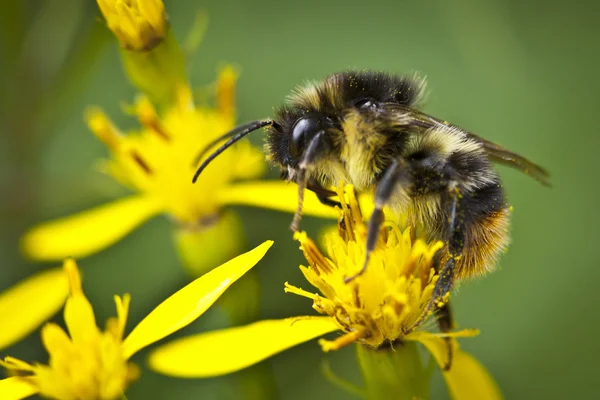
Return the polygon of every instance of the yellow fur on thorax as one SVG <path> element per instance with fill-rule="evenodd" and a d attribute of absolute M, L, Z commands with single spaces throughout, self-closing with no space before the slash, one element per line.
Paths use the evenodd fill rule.
<path fill-rule="evenodd" d="M 344 165 L 351 183 L 360 191 L 372 189 L 375 182 L 375 177 L 380 171 L 378 165 L 378 157 L 380 150 L 385 144 L 386 138 L 377 132 L 373 123 L 364 119 L 357 110 L 352 110 L 347 115 L 342 124 L 343 136 L 340 158 Z"/>
<path fill-rule="evenodd" d="M 334 187 L 341 182 L 350 182 L 350 178 L 345 169 L 343 164 L 332 157 L 317 161 L 311 172 L 311 177 L 325 187 Z"/>

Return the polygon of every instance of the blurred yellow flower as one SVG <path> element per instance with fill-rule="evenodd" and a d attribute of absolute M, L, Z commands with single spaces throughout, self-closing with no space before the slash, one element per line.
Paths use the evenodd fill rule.
<path fill-rule="evenodd" d="M 130 295 L 114 296 L 118 317 L 107 320 L 105 332 L 97 327 L 93 309 L 82 290 L 80 274 L 74 261 L 70 259 L 64 262 L 64 269 L 69 278 L 70 294 L 64 306 L 64 318 L 69 334 L 53 322 L 45 325 L 41 332 L 42 340 L 50 356 L 49 365 L 31 364 L 8 356 L 0 364 L 17 375 L 0 381 L 0 399 L 21 399 L 37 393 L 47 397 L 63 400 L 80 399 L 92 399 L 107 400 L 121 398 L 126 388 L 139 374 L 137 367 L 127 361 L 136 352 L 149 345 L 188 325 L 205 312 L 221 295 L 228 287 L 242 276 L 260 260 L 273 243 L 268 241 L 249 252 L 239 256 L 190 283 L 164 301 L 139 323 L 127 337 L 123 339 L 130 300 Z"/>
<path fill-rule="evenodd" d="M 0 293 L 0 319 L 2 326 L 0 330 L 0 350 L 12 345 L 34 330 L 47 320 L 59 310 L 68 294 L 69 290 L 67 275 L 61 268 L 54 268 L 36 274 L 27 278 L 10 288 Z M 35 301 L 28 300 L 35 299 Z"/>
<path fill-rule="evenodd" d="M 166 14 L 162 0 L 97 0 L 98 5 L 106 20 L 109 29 L 115 34 L 122 46 L 130 50 L 149 50 L 160 42 L 165 36 L 167 28 Z"/>
<path fill-rule="evenodd" d="M 155 350 L 148 359 L 152 369 L 168 375 L 183 377 L 209 377 L 233 372 L 254 364 L 288 348 L 330 332 L 341 330 L 345 334 L 332 341 L 321 339 L 320 343 L 324 351 L 335 350 L 354 342 L 374 348 L 389 346 L 402 341 L 417 341 L 426 346 L 441 367 L 448 363 L 448 337 L 477 336 L 478 330 L 468 330 L 446 333 L 432 333 L 417 329 L 424 320 L 423 314 L 428 312 L 433 288 L 438 277 L 434 269 L 433 257 L 443 246 L 442 242 L 428 243 L 411 237 L 410 229 L 401 232 L 395 223 L 386 223 L 365 273 L 348 283 L 343 282 L 345 277 L 351 276 L 362 267 L 365 255 L 367 229 L 352 188 L 348 187 L 345 194 L 343 187 L 337 190 L 342 207 L 338 229 L 325 234 L 324 239 L 327 258 L 303 232 L 296 235 L 309 265 L 300 267 L 305 278 L 322 293 L 314 294 L 287 284 L 285 290 L 312 299 L 314 309 L 328 316 L 320 317 L 310 316 L 258 322 L 250 325 L 211 332 L 176 340 Z M 450 371 L 442 371 L 449 387 L 458 393 L 455 398 L 466 398 L 463 393 L 478 393 L 484 396 L 474 398 L 498 398 L 497 388 L 483 367 L 469 355 L 460 350 L 453 340 L 455 356 Z M 203 363 L 194 362 L 201 356 Z"/>
<path fill-rule="evenodd" d="M 85 212 L 34 227 L 23 238 L 22 245 L 26 255 L 35 260 L 59 260 L 70 256 L 80 258 L 101 250 L 113 244 L 146 220 L 160 213 L 165 213 L 171 217 L 177 229 L 177 241 L 187 246 L 186 234 L 197 233 L 202 238 L 192 243 L 202 249 L 202 257 L 207 265 L 214 265 L 229 257 L 237 252 L 242 244 L 241 229 L 234 214 L 221 210 L 228 202 L 224 194 L 237 180 L 261 176 L 265 167 L 262 152 L 246 142 L 241 142 L 216 160 L 195 185 L 190 182 L 198 163 L 198 153 L 220 135 L 233 127 L 235 120 L 234 96 L 236 73 L 230 66 L 221 70 L 215 88 L 217 107 L 194 106 L 189 86 L 181 86 L 178 91 L 177 102 L 160 115 L 146 97 L 140 97 L 132 109 L 143 127 L 138 131 L 125 135 L 117 129 L 103 112 L 97 109 L 90 110 L 87 117 L 90 128 L 109 149 L 113 157 L 102 164 L 102 169 L 117 180 L 138 193 Z M 215 240 L 219 241 L 219 249 L 213 247 Z M 210 243 L 212 248 L 204 247 L 203 243 Z"/>

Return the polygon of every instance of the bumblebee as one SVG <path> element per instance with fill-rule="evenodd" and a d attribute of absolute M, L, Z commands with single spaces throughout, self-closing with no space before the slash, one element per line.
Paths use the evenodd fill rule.
<path fill-rule="evenodd" d="M 298 208 L 290 228 L 297 230 L 302 210 L 302 202 L 305 189 L 313 190 L 324 204 L 335 205 L 334 193 L 327 189 L 341 180 L 354 186 L 358 192 L 373 192 L 375 206 L 368 225 L 366 258 L 362 271 L 346 280 L 352 280 L 367 268 L 369 257 L 375 246 L 384 219 L 383 206 L 407 215 L 411 225 L 424 227 L 428 240 L 441 240 L 446 244 L 438 262 L 439 277 L 433 295 L 432 307 L 447 295 L 456 281 L 484 274 L 493 269 L 498 257 L 508 242 L 509 208 L 505 200 L 501 180 L 491 164 L 495 162 L 517 168 L 547 186 L 549 176 L 546 170 L 521 156 L 448 122 L 437 119 L 420 111 L 425 91 L 425 81 L 417 76 L 396 76 L 388 73 L 367 71 L 350 71 L 331 75 L 321 82 L 300 88 L 289 98 L 288 104 L 277 110 L 275 118 L 251 122 L 223 135 L 209 147 L 228 139 L 199 166 L 193 181 L 214 158 L 244 136 L 265 126 L 268 132 L 265 148 L 269 161 L 281 167 L 283 179 L 296 182 L 299 188 Z"/>

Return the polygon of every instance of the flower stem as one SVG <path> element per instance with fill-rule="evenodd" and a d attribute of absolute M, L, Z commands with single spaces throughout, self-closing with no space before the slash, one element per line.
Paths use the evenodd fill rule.
<path fill-rule="evenodd" d="M 130 82 L 149 97 L 153 104 L 163 106 L 174 103 L 177 88 L 187 82 L 184 53 L 177 42 L 171 30 L 169 30 L 162 42 L 149 51 L 132 51 L 121 48 L 122 61 Z"/>
<path fill-rule="evenodd" d="M 259 278 L 257 272 L 251 270 L 242 278 L 230 287 L 217 302 L 217 306 L 227 314 L 232 326 L 244 325 L 257 320 L 259 316 L 259 308 L 260 286 Z M 235 382 L 240 392 L 236 398 L 245 399 L 264 399 L 266 400 L 278 398 L 276 385 L 271 366 L 267 360 L 251 367 L 239 372 L 234 375 Z"/>
<path fill-rule="evenodd" d="M 416 342 L 407 341 L 395 343 L 393 347 L 387 347 L 383 349 L 374 349 L 357 343 L 357 359 L 365 382 L 367 398 L 371 400 L 404 400 L 429 399 L 429 385 L 432 370 L 423 365 Z"/>

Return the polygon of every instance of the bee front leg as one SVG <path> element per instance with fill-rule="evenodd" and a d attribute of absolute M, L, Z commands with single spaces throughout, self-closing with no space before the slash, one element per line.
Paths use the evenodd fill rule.
<path fill-rule="evenodd" d="M 318 199 L 321 204 L 334 208 L 336 207 L 341 208 L 342 206 L 340 202 L 332 199 L 328 196 L 320 193 L 316 193 Z"/>
<path fill-rule="evenodd" d="M 367 235 L 367 241 L 365 261 L 361 270 L 354 275 L 345 279 L 346 284 L 362 274 L 366 269 L 372 252 L 375 248 L 379 237 L 381 227 L 384 221 L 383 207 L 388 203 L 398 184 L 405 184 L 409 176 L 409 171 L 407 167 L 407 163 L 402 159 L 398 159 L 393 161 L 391 165 L 387 168 L 377 186 L 374 200 L 375 206 L 373 211 L 369 220 Z"/>
<path fill-rule="evenodd" d="M 323 204 L 330 207 L 337 207 L 341 208 L 341 203 L 330 198 L 338 195 L 335 192 L 327 189 L 318 184 L 315 180 L 311 178 L 308 182 L 307 189 L 315 193 L 319 201 Z"/>

